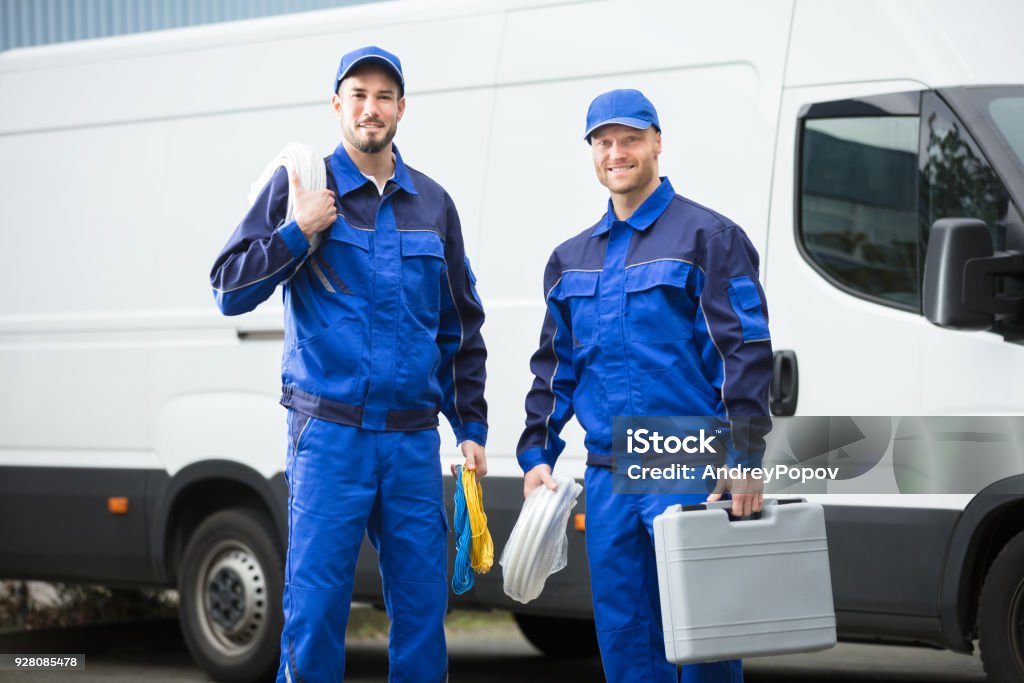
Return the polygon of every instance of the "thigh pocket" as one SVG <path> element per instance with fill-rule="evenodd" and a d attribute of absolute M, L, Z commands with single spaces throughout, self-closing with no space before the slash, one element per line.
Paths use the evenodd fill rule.
<path fill-rule="evenodd" d="M 297 451 L 303 435 L 308 427 L 309 423 L 312 419 L 311 416 L 301 413 L 293 409 L 289 409 L 288 413 L 289 423 L 289 429 L 288 433 L 290 446 L 292 451 Z"/>
<path fill-rule="evenodd" d="M 410 230 L 401 230 L 402 274 L 402 289 L 406 305 L 415 309 L 437 312 L 440 308 L 440 289 L 445 272 L 444 245 L 439 235 L 431 230 Z"/>
<path fill-rule="evenodd" d="M 691 264 L 676 260 L 662 260 L 628 267 L 626 271 L 625 289 L 627 293 L 626 328 L 629 340 L 648 342 L 666 342 L 689 338 L 691 334 L 696 314 L 696 303 L 687 290 L 687 284 L 691 271 Z"/>
<path fill-rule="evenodd" d="M 295 472 L 297 462 L 299 458 L 299 451 L 304 436 L 310 428 L 314 418 L 289 408 L 288 414 L 289 428 L 288 426 L 289 446 L 286 462 L 285 477 L 289 487 L 289 494 L 293 499 L 297 494 L 299 482 Z"/>
<path fill-rule="evenodd" d="M 597 294 L 600 271 L 565 271 L 557 285 L 551 293 L 551 298 L 564 304 L 569 312 L 574 346 L 579 347 L 593 344 L 597 338 Z"/>
<path fill-rule="evenodd" d="M 768 324 L 764 313 L 763 302 L 757 284 L 748 276 L 738 276 L 730 279 L 730 285 L 728 293 L 731 305 L 740 322 L 742 330 L 743 342 L 762 341 L 769 338 Z"/>
<path fill-rule="evenodd" d="M 443 504 L 439 508 L 444 531 L 445 537 L 451 532 L 451 528 L 447 511 Z"/>

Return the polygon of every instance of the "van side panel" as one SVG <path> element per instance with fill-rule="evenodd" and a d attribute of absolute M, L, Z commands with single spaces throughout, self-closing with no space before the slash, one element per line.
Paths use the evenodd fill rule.
<path fill-rule="evenodd" d="M 949 509 L 885 508 L 827 505 L 825 509 L 836 611 L 889 613 L 896 615 L 930 617 L 938 617 L 937 598 L 950 535 L 962 512 Z"/>
<path fill-rule="evenodd" d="M 155 580 L 149 556 L 150 549 L 146 515 L 150 490 L 148 479 L 157 472 L 138 469 L 23 467 L 1 466 L 0 471 L 0 519 L 6 520 L 0 526 L 0 577 L 115 582 L 151 582 Z M 128 498 L 128 513 L 116 515 L 108 512 L 107 500 L 110 495 Z"/>
<path fill-rule="evenodd" d="M 908 0 L 900 2 L 881 0 L 798 0 L 794 14 L 790 55 L 786 73 L 786 87 L 842 83 L 850 84 L 899 79 L 914 79 L 935 87 L 955 85 L 1021 82 L 1024 65 L 1019 54 L 1019 27 L 1024 24 L 1024 3 L 989 0 L 967 3 L 956 0 Z"/>

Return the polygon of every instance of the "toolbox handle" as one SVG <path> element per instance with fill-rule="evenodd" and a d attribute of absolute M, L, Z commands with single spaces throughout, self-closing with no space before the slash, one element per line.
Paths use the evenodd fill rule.
<path fill-rule="evenodd" d="M 684 505 L 679 508 L 682 512 L 691 511 L 701 511 L 719 509 L 724 510 L 727 514 L 730 522 L 751 521 L 761 520 L 762 516 L 760 511 L 747 516 L 736 516 L 731 512 L 732 500 L 726 500 L 690 505 Z"/>
<path fill-rule="evenodd" d="M 681 505 L 679 509 L 683 512 L 690 511 L 701 511 L 719 509 L 725 510 L 728 516 L 729 522 L 735 522 L 754 521 L 762 519 L 762 513 L 768 506 L 781 505 L 806 502 L 806 500 L 801 498 L 796 498 L 778 499 L 770 498 L 764 500 L 762 512 L 756 512 L 747 516 L 736 516 L 731 512 L 732 500 L 722 500 L 689 505 Z"/>

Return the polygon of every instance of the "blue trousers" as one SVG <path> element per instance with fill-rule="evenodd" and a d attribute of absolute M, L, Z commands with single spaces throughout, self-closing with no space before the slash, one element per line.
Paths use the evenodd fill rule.
<path fill-rule="evenodd" d="M 660 605 L 653 535 L 653 519 L 672 504 L 695 504 L 704 502 L 706 494 L 615 494 L 612 490 L 612 473 L 608 468 L 588 467 L 585 474 L 586 506 L 586 545 L 591 578 L 595 620 L 603 667 L 608 683 L 737 683 L 742 683 L 742 664 L 740 659 L 683 666 L 681 680 L 677 667 L 666 660 Z"/>
<path fill-rule="evenodd" d="M 352 595 L 355 564 L 365 532 L 379 554 L 384 600 L 391 623 L 389 638 L 389 681 L 393 683 L 440 683 L 447 680 L 447 654 L 443 624 L 447 606 L 447 517 L 444 509 L 438 431 L 382 432 L 350 427 L 290 412 L 286 476 L 289 486 L 289 535 L 283 603 L 284 615 L 278 683 L 324 683 L 344 681 L 345 635 Z"/>

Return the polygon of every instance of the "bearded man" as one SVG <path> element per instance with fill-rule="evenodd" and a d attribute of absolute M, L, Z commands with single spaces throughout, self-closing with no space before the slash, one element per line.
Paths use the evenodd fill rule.
<path fill-rule="evenodd" d="M 286 472 L 289 488 L 289 540 L 285 571 L 284 614 L 278 682 L 343 681 L 345 634 L 359 549 L 365 532 L 379 553 L 385 605 L 392 623 L 389 640 L 389 682 L 428 683 L 447 681 L 447 657 L 443 624 L 447 606 L 447 518 L 443 503 L 437 414 L 441 410 L 452 425 L 469 469 L 486 474 L 485 348 L 480 331 L 484 316 L 464 247 L 459 218 L 452 199 L 438 183 L 406 165 L 392 141 L 405 110 L 404 77 L 398 57 L 372 45 L 343 55 L 333 83 L 332 108 L 341 125 L 342 141 L 327 161 L 327 190 L 307 191 L 282 168 L 273 176 L 216 260 L 211 277 L 217 303 L 227 316 L 250 311 L 283 283 L 285 330 L 281 403 L 288 408 L 289 438 Z M 294 221 L 285 221 L 289 193 L 294 201 Z"/>

